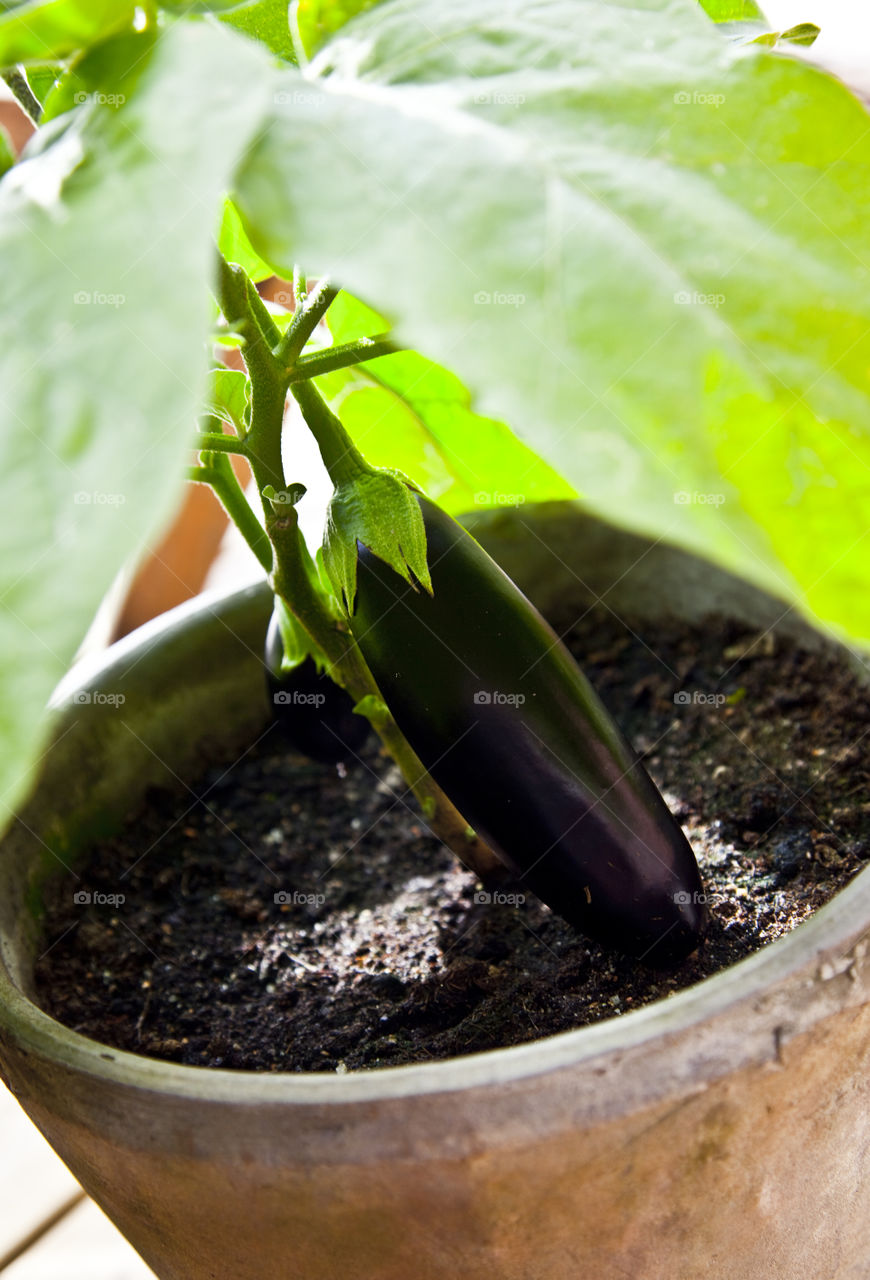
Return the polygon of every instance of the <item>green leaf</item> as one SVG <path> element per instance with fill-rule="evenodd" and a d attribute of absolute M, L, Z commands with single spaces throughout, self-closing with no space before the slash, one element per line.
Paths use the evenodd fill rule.
<path fill-rule="evenodd" d="M 699 0 L 702 8 L 715 22 L 730 22 L 752 20 L 764 20 L 764 16 L 761 10 L 754 0 Z"/>
<path fill-rule="evenodd" d="M 866 215 L 870 141 L 866 112 L 845 88 L 802 62 L 725 44 L 693 0 L 619 4 L 537 0 L 531 29 L 527 3 L 478 0 L 471 23 L 466 0 L 390 0 L 346 25 L 305 76 L 282 72 L 288 106 L 277 100 L 273 119 L 236 179 L 236 200 L 259 251 L 282 272 L 300 259 L 311 273 L 328 274 L 394 320 L 397 340 L 454 370 L 473 395 L 476 413 L 502 421 L 573 484 L 593 509 L 622 525 L 690 547 L 854 636 L 870 641 L 870 596 L 865 538 L 870 523 L 870 219 Z"/>
<path fill-rule="evenodd" d="M 276 513 L 280 514 L 286 511 L 288 507 L 295 507 L 304 496 L 307 490 L 305 485 L 297 482 L 289 485 L 285 488 L 277 490 L 271 485 L 267 485 L 262 492 L 262 496 L 270 501 Z"/>
<path fill-rule="evenodd" d="M 310 59 L 326 40 L 342 28 L 353 17 L 375 6 L 380 0 L 298 0 L 295 6 L 295 17 L 297 33 L 305 53 Z"/>
<path fill-rule="evenodd" d="M 0 16 L 0 68 L 27 62 L 55 62 L 75 51 L 86 47 L 107 35 L 132 24 L 136 8 L 135 3 L 118 0 L 31 0 Z"/>
<path fill-rule="evenodd" d="M 246 6 L 246 0 L 160 0 L 160 8 L 168 12 L 189 16 L 200 14 L 213 14 L 222 16 Z"/>
<path fill-rule="evenodd" d="M 353 713 L 366 717 L 375 726 L 388 722 L 391 718 L 391 713 L 385 702 L 378 696 L 374 694 L 367 694 L 353 706 Z"/>
<path fill-rule="evenodd" d="M 313 658 L 320 672 L 324 671 L 328 665 L 322 652 L 315 644 L 280 596 L 275 596 L 273 611 L 277 614 L 283 649 L 281 665 L 281 672 L 286 674 L 298 667 L 309 657 Z"/>
<path fill-rule="evenodd" d="M 126 31 L 99 42 L 76 58 L 46 98 L 41 122 L 42 126 L 74 109 L 94 105 L 113 108 L 120 108 L 132 93 L 148 65 L 150 55 L 157 37 L 156 29 L 150 28 L 141 31 Z"/>
<path fill-rule="evenodd" d="M 791 27 L 779 34 L 779 41 L 809 47 L 813 44 L 820 34 L 820 29 L 816 24 L 809 22 L 804 22 Z"/>
<path fill-rule="evenodd" d="M 46 733 L 44 703 L 68 665 L 121 562 L 164 525 L 176 501 L 205 380 L 209 282 L 214 263 L 211 237 L 231 170 L 262 115 L 267 59 L 222 28 L 177 22 L 163 34 L 133 96 L 119 110 L 94 105 L 76 114 L 40 153 L 17 164 L 0 185 L 0 259 L 6 321 L 0 352 L 0 426 L 4 463 L 0 473 L 0 500 L 4 513 L 0 551 L 0 791 L 5 814 L 23 794 Z"/>
<path fill-rule="evenodd" d="M 411 477 L 428 494 L 450 512 L 468 511 L 471 507 L 515 506 L 525 502 L 564 499 L 576 496 L 576 491 L 553 469 L 517 438 L 505 424 L 472 412 L 470 394 L 455 375 L 415 352 L 399 352 L 350 369 L 317 378 L 318 386 L 371 464 L 384 467 L 394 466 Z M 384 330 L 386 322 L 370 309 L 343 292 L 331 306 L 326 318 L 336 345 Z"/>
<path fill-rule="evenodd" d="M 290 29 L 288 13 L 288 0 L 254 0 L 253 4 L 247 3 L 222 16 L 224 22 L 261 43 L 281 58 L 295 64 L 297 60 Z"/>
<path fill-rule="evenodd" d="M 4 129 L 0 128 L 0 177 L 13 166 L 16 158 L 8 137 Z"/>
<path fill-rule="evenodd" d="M 350 613 L 356 594 L 358 542 L 367 547 L 410 583 L 419 584 L 431 594 L 432 588 L 427 558 L 426 532 L 420 507 L 405 477 L 388 471 L 379 470 L 361 473 L 351 481 L 338 485 L 329 504 L 323 552 L 323 563 L 336 596 Z"/>
<path fill-rule="evenodd" d="M 26 77 L 34 96 L 40 104 L 44 105 L 47 97 L 54 88 L 58 80 L 64 72 L 64 68 L 61 63 L 32 66 L 27 70 Z"/>
<path fill-rule="evenodd" d="M 270 278 L 273 274 L 272 268 L 254 251 L 234 205 L 230 199 L 225 199 L 218 237 L 218 249 L 227 262 L 241 266 L 247 276 L 255 282 Z"/>
<path fill-rule="evenodd" d="M 756 43 L 774 47 L 784 44 L 792 44 L 802 47 L 810 47 L 815 41 L 820 33 L 820 28 L 812 23 L 801 23 L 782 32 L 766 32 L 753 38 L 752 43 Z"/>
<path fill-rule="evenodd" d="M 245 372 L 220 367 L 210 370 L 204 400 L 205 410 L 233 426 L 240 437 L 244 437 L 248 428 L 250 408 L 250 384 Z"/>

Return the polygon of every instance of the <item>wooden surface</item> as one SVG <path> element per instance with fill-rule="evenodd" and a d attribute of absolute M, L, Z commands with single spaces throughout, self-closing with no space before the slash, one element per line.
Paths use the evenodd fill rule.
<path fill-rule="evenodd" d="M 91 1200 L 35 1128 L 11 1094 L 0 1083 L 0 1275 L 3 1280 L 155 1280 L 154 1274 Z"/>

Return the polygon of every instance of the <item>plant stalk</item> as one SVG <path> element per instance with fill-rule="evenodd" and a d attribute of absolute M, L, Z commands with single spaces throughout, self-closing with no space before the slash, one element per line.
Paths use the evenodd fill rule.
<path fill-rule="evenodd" d="M 301 357 L 297 360 L 289 376 L 290 385 L 354 365 L 402 350 L 385 336 L 373 338 L 367 337 L 353 342 L 332 347 L 324 351 Z"/>
<path fill-rule="evenodd" d="M 220 259 L 218 280 L 221 310 L 244 340 L 243 354 L 252 386 L 251 421 L 244 448 L 260 494 L 269 486 L 278 491 L 285 489 L 281 444 L 286 394 L 293 370 L 286 365 L 295 363 L 311 333 L 338 292 L 324 280 L 297 311 L 300 320 L 276 343 L 277 330 L 266 308 L 243 272 Z M 272 586 L 327 660 L 330 675 L 357 703 L 370 697 L 383 707 L 378 688 L 344 620 L 329 610 L 328 597 L 317 587 L 317 573 L 299 527 L 295 506 L 278 511 L 264 497 L 265 535 L 271 545 L 270 564 L 259 554 Z M 371 720 L 388 754 L 393 758 L 419 803 L 431 831 L 482 879 L 492 884 L 505 878 L 505 867 L 488 846 L 479 839 L 422 765 L 386 708 Z M 324 455 L 332 479 L 371 469 L 308 378 L 290 387 Z M 209 467 L 196 470 L 220 474 L 223 466 L 233 475 L 226 452 L 209 454 Z M 245 501 L 248 515 L 259 525 Z"/>

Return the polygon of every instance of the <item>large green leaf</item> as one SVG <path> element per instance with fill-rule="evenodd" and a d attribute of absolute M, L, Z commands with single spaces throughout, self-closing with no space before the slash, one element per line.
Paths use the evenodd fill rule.
<path fill-rule="evenodd" d="M 4 286 L 4 324 L 0 353 L 0 504 L 3 514 L 0 554 L 0 793 L 5 813 L 22 792 L 44 732 L 40 709 L 67 666 L 122 560 L 165 520 L 175 499 L 205 382 L 212 242 L 223 187 L 262 111 L 268 58 L 223 29 L 179 22 L 161 37 L 133 95 L 119 109 L 91 104 L 70 115 L 52 144 L 11 170 L 0 184 L 0 273 Z"/>
<path fill-rule="evenodd" d="M 867 389 L 870 352 L 870 220 L 867 216 L 870 134 L 865 110 L 842 86 L 809 67 L 767 52 L 727 45 L 694 1 L 477 0 L 471 22 L 467 0 L 389 0 L 346 25 L 312 65 L 308 79 L 286 72 L 271 123 L 239 175 L 236 196 L 259 251 L 282 271 L 300 258 L 311 271 L 330 274 L 395 320 L 399 339 L 454 370 L 474 395 L 476 412 L 503 421 L 578 487 L 593 508 L 621 524 L 690 546 L 854 635 L 870 641 L 866 532 L 870 527 L 870 450 Z"/>
<path fill-rule="evenodd" d="M 472 411 L 469 392 L 455 375 L 415 352 L 401 352 L 319 378 L 317 383 L 371 464 L 403 470 L 446 509 L 456 513 L 478 506 L 512 506 L 528 501 L 556 500 L 576 496 L 565 480 L 512 434 L 506 425 Z M 340 294 L 327 318 L 336 344 L 378 333 L 385 325 L 382 319 L 347 294 Z"/>
<path fill-rule="evenodd" d="M 55 61 L 113 32 L 131 26 L 136 8 L 135 2 L 122 0 L 30 0 L 0 16 L 0 67 L 31 61 Z"/>

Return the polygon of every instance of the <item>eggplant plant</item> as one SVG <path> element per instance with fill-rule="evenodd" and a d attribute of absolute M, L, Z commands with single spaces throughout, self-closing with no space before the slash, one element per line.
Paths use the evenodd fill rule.
<path fill-rule="evenodd" d="M 576 498 L 610 521 L 688 548 L 764 587 L 829 631 L 863 645 L 870 634 L 866 584 L 870 233 L 863 213 L 870 145 L 865 109 L 854 95 L 789 50 L 812 43 L 815 27 L 772 33 L 755 5 L 715 0 L 507 0 L 264 0 L 105 4 L 28 0 L 0 10 L 0 68 L 37 132 L 19 159 L 0 147 L 0 260 L 5 288 L 0 394 L 5 522 L 0 574 L 3 704 L 0 773 L 6 819 L 27 793 L 48 731 L 44 705 L 117 571 L 166 523 L 184 479 L 211 487 L 257 557 L 276 597 L 264 658 L 274 710 L 298 748 L 329 762 L 355 755 L 372 729 L 401 769 L 432 830 L 484 879 L 513 874 L 583 932 L 651 962 L 677 960 L 699 944 L 706 921 L 703 888 L 691 848 L 656 788 L 561 641 L 455 518 L 468 508 Z M 333 488 L 323 546 L 312 555 L 298 524 L 306 487 L 285 437 L 288 397 L 314 437 Z M 250 466 L 260 509 L 252 509 L 230 462 L 235 453 Z M 258 286 L 271 277 L 287 282 L 282 305 L 266 303 Z"/>

